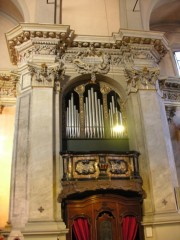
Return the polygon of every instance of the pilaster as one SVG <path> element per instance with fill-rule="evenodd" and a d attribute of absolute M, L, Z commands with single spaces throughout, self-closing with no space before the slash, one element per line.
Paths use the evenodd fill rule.
<path fill-rule="evenodd" d="M 16 40 L 16 46 L 12 46 L 13 57 L 12 61 L 18 66 L 18 73 L 20 77 L 18 84 L 18 90 L 19 94 L 17 98 L 16 129 L 14 144 L 14 149 L 13 162 L 11 203 L 10 212 L 10 221 L 12 229 L 8 239 L 11 239 L 17 229 L 19 232 L 19 239 L 29 239 L 33 236 L 44 236 L 45 239 L 56 239 L 61 235 L 60 239 L 65 239 L 67 230 L 64 223 L 61 218 L 60 204 L 57 202 L 57 198 L 59 189 L 60 169 L 59 162 L 59 129 L 59 94 L 61 87 L 61 82 L 64 78 L 64 68 L 63 63 L 59 60 L 60 56 L 57 56 L 57 49 L 59 49 L 59 54 L 63 50 L 62 41 L 69 30 L 66 26 L 59 29 L 44 29 L 42 24 L 42 29 L 33 29 L 29 26 L 28 32 L 24 24 L 15 31 L 10 33 L 15 36 L 12 45 Z"/>
<path fill-rule="evenodd" d="M 175 199 L 174 189 L 177 185 L 177 180 L 174 162 L 174 157 L 170 140 L 170 136 L 166 117 L 165 108 L 163 101 L 157 90 L 158 89 L 157 80 L 159 76 L 159 70 L 149 66 L 140 68 L 134 67 L 130 70 L 126 70 L 129 99 L 129 105 L 133 106 L 135 110 L 131 115 L 135 124 L 134 127 L 130 126 L 130 131 L 134 132 L 135 139 L 130 143 L 137 148 L 137 150 L 141 152 L 140 169 L 144 184 L 147 191 L 147 197 L 144 202 L 145 209 L 144 224 L 146 225 L 147 222 L 156 224 L 156 216 L 153 220 L 150 216 L 153 214 L 157 216 L 163 214 L 163 219 L 168 221 L 168 214 L 177 212 L 176 197 Z M 177 219 L 178 215 L 176 215 Z"/>

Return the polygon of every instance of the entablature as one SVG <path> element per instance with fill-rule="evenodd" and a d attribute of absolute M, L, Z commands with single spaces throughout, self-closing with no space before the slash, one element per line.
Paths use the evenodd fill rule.
<path fill-rule="evenodd" d="M 118 53 L 118 55 L 123 55 L 126 53 L 130 53 L 136 57 L 134 58 L 146 59 L 150 59 L 158 63 L 160 60 L 166 53 L 168 51 L 167 42 L 162 33 L 153 32 L 137 31 L 126 30 L 122 29 L 117 33 L 113 33 L 112 36 L 87 36 L 75 35 L 73 30 L 70 29 L 70 26 L 66 25 L 38 24 L 34 24 L 22 23 L 6 34 L 7 42 L 11 60 L 13 64 L 17 65 L 16 64 L 26 57 L 28 59 L 28 55 L 53 55 L 59 57 L 63 54 L 65 50 L 73 48 L 74 50 L 77 49 L 83 51 L 83 49 L 87 49 L 92 48 L 97 49 L 104 53 L 111 52 Z M 27 42 L 30 42 L 29 47 Z M 33 49 L 30 48 L 34 45 Z"/>

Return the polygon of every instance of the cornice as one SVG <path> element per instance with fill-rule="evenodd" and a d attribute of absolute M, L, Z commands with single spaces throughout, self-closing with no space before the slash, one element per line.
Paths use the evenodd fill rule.
<path fill-rule="evenodd" d="M 24 44 L 28 41 L 31 41 L 32 46 L 36 41 L 40 44 L 55 44 L 57 48 L 57 54 L 59 54 L 66 49 L 71 48 L 88 48 L 92 47 L 96 48 L 116 50 L 123 50 L 125 48 L 131 48 L 135 47 L 140 49 L 149 46 L 154 49 L 159 56 L 159 60 L 165 55 L 168 50 L 168 45 L 163 33 L 147 31 L 138 31 L 122 29 L 117 33 L 113 33 L 112 36 L 96 36 L 74 35 L 74 30 L 70 30 L 70 26 L 66 25 L 42 24 L 34 24 L 22 23 L 7 33 L 6 34 L 7 43 L 11 60 L 13 64 L 17 64 L 18 60 L 18 56 L 17 49 L 20 49 L 20 46 Z"/>
<path fill-rule="evenodd" d="M 180 78 L 174 77 L 169 77 L 159 80 L 159 85 L 161 92 L 162 90 L 162 94 L 165 104 L 165 105 L 170 106 L 180 106 Z"/>
<path fill-rule="evenodd" d="M 18 54 L 16 50 L 18 48 L 22 45 L 24 45 L 26 42 L 31 41 L 31 45 L 33 45 L 33 40 L 36 41 L 40 40 L 40 43 L 44 43 L 45 44 L 50 42 L 51 39 L 54 44 L 59 44 L 59 48 L 60 52 L 62 50 L 70 44 L 74 35 L 74 31 L 70 30 L 70 28 L 68 25 L 64 25 L 42 24 L 34 24 L 22 23 L 7 33 L 6 34 L 6 38 L 9 52 L 10 56 L 11 62 L 16 65 L 18 61 Z M 59 41 L 55 41 L 56 38 Z"/>

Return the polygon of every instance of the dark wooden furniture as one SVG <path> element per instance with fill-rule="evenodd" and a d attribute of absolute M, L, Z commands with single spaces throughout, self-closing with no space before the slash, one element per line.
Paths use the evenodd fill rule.
<path fill-rule="evenodd" d="M 143 235 L 141 227 L 141 207 L 142 199 L 139 197 L 123 197 L 119 195 L 113 194 L 98 194 L 96 195 L 92 195 L 82 199 L 76 200 L 64 200 L 64 219 L 69 229 L 69 233 L 67 236 L 67 240 L 74 240 L 72 229 L 73 223 L 75 219 L 79 217 L 83 217 L 87 218 L 89 224 L 90 230 L 90 240 L 112 239 L 113 240 L 123 240 L 122 233 L 122 221 L 123 217 L 128 216 L 132 216 L 136 217 L 138 224 L 138 230 L 136 240 L 143 240 Z M 106 236 L 107 238 L 102 237 Z"/>

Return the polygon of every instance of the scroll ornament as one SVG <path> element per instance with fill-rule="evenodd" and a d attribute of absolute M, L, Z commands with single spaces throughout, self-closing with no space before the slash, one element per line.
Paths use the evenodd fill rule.
<path fill-rule="evenodd" d="M 143 69 L 139 69 L 134 67 L 134 68 L 129 69 L 125 69 L 125 74 L 127 78 L 127 88 L 128 94 L 132 92 L 136 92 L 140 89 L 155 89 L 156 83 L 157 80 L 160 73 L 159 69 L 157 68 L 150 68 L 144 67 Z"/>
<path fill-rule="evenodd" d="M 110 57 L 108 54 L 104 54 L 102 51 L 98 50 L 97 50 L 93 47 L 89 47 L 91 48 L 86 51 L 82 51 L 77 54 L 73 62 L 77 71 L 82 74 L 91 74 L 91 81 L 94 82 L 96 81 L 96 74 L 106 74 L 109 72 L 110 68 Z"/>

